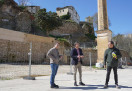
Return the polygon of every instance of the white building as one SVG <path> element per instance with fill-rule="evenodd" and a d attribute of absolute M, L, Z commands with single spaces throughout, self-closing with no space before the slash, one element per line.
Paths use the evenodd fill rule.
<path fill-rule="evenodd" d="M 80 17 L 77 12 L 73 6 L 67 6 L 62 8 L 58 8 L 57 7 L 56 12 L 58 16 L 66 15 L 69 11 L 69 13 L 71 16 L 71 20 L 72 20 L 79 24 L 80 20 Z"/>
<path fill-rule="evenodd" d="M 26 6 L 26 8 L 29 12 L 33 14 L 37 13 L 40 9 L 40 6 Z"/>
<path fill-rule="evenodd" d="M 132 38 L 132 34 L 127 34 L 125 35 L 123 36 L 125 37 Z"/>

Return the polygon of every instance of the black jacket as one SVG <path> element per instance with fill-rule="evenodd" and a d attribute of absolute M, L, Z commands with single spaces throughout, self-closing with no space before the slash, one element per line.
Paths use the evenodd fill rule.
<path fill-rule="evenodd" d="M 78 57 L 78 53 L 76 48 L 73 48 L 71 52 L 72 61 L 72 65 L 77 65 L 78 64 L 78 60 L 77 55 Z M 83 54 L 82 49 L 79 48 L 80 56 L 84 55 Z M 82 57 L 80 60 L 80 61 L 82 65 Z"/>

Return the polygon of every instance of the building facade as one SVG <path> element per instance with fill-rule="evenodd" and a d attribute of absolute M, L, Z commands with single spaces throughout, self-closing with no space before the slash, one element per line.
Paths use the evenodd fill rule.
<path fill-rule="evenodd" d="M 36 13 L 40 10 L 40 6 L 27 6 L 26 8 L 31 14 L 35 14 Z"/>
<path fill-rule="evenodd" d="M 80 20 L 80 16 L 79 15 L 73 6 L 68 6 L 61 8 L 57 8 L 56 11 L 57 15 L 60 16 L 66 15 L 68 12 L 71 16 L 71 20 L 72 20 L 79 24 Z"/>
<path fill-rule="evenodd" d="M 127 35 L 122 35 L 125 37 L 132 38 L 132 34 L 125 34 Z"/>

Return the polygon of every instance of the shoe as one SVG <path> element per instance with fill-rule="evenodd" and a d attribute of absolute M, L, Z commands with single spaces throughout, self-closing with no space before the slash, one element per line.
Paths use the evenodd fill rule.
<path fill-rule="evenodd" d="M 51 85 L 51 88 L 54 88 L 54 85 Z"/>
<path fill-rule="evenodd" d="M 54 84 L 55 85 L 51 85 L 51 88 L 59 88 L 59 86 Z"/>
<path fill-rule="evenodd" d="M 76 82 L 74 82 L 74 86 L 78 86 Z"/>
<path fill-rule="evenodd" d="M 55 84 L 54 85 L 55 88 L 59 88 L 59 86 Z"/>
<path fill-rule="evenodd" d="M 117 84 L 116 87 L 117 89 L 121 89 L 120 88 Z"/>
<path fill-rule="evenodd" d="M 79 82 L 79 85 L 85 86 L 85 84 L 83 82 Z"/>
<path fill-rule="evenodd" d="M 108 87 L 107 83 L 105 86 L 104 84 L 104 88 L 108 88 Z"/>

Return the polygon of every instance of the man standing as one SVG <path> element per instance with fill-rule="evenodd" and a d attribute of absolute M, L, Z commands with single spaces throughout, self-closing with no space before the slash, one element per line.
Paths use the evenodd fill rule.
<path fill-rule="evenodd" d="M 119 50 L 114 46 L 114 42 L 113 41 L 109 41 L 108 46 L 109 48 L 105 51 L 104 58 L 104 68 L 106 68 L 106 62 L 107 64 L 107 70 L 106 81 L 104 87 L 105 88 L 109 87 L 108 86 L 109 79 L 110 77 L 111 70 L 112 68 L 114 72 L 114 76 L 116 88 L 119 88 L 118 83 L 117 66 L 118 68 L 118 59 L 122 57 L 122 56 Z"/>
<path fill-rule="evenodd" d="M 74 86 L 78 86 L 77 83 L 76 78 L 77 70 L 77 68 L 79 72 L 79 76 L 80 80 L 79 85 L 85 85 L 82 81 L 82 58 L 84 57 L 82 51 L 81 47 L 80 49 L 79 47 L 79 43 L 76 42 L 74 45 L 75 45 L 75 49 L 74 47 L 72 51 L 71 50 L 72 63 L 74 70 L 74 79 L 75 83 L 74 81 Z"/>
<path fill-rule="evenodd" d="M 50 61 L 51 71 L 52 71 L 50 80 L 51 88 L 59 88 L 59 86 L 54 83 L 55 77 L 57 73 L 59 65 L 58 64 L 59 62 L 62 58 L 62 56 L 60 56 L 58 51 L 59 45 L 59 43 L 56 43 L 55 46 L 48 51 L 47 55 L 50 59 Z"/>

